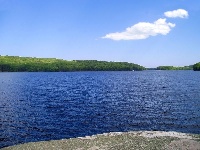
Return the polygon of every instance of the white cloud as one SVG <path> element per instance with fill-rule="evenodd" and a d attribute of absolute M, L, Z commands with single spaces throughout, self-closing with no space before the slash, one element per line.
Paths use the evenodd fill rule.
<path fill-rule="evenodd" d="M 110 33 L 106 35 L 103 37 L 101 38 L 105 38 L 115 40 L 132 40 L 145 39 L 149 37 L 150 36 L 155 36 L 159 34 L 165 35 L 169 33 L 171 29 L 171 28 L 175 27 L 175 24 L 169 23 L 166 22 L 166 19 L 163 19 L 161 18 L 159 19 L 153 23 L 145 22 L 140 22 L 136 24 L 131 27 L 129 27 L 123 32 Z"/>
<path fill-rule="evenodd" d="M 172 18 L 178 18 L 176 17 L 183 18 L 187 18 L 188 16 L 188 12 L 186 10 L 182 9 L 176 9 L 178 10 L 168 11 L 163 14 L 167 17 Z"/>

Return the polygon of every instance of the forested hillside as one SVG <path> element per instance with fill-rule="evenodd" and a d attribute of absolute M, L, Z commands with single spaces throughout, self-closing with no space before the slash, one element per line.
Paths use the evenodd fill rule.
<path fill-rule="evenodd" d="M 144 70 L 146 69 L 142 66 L 136 64 L 124 62 L 111 62 L 92 60 L 78 60 L 68 61 L 60 59 L 50 58 L 36 58 L 28 57 L 8 56 L 0 56 L 0 72 L 56 72 L 77 71 L 133 71 L 131 70 L 139 71 Z"/>
<path fill-rule="evenodd" d="M 200 71 L 200 62 L 193 65 L 193 70 L 196 71 Z"/>

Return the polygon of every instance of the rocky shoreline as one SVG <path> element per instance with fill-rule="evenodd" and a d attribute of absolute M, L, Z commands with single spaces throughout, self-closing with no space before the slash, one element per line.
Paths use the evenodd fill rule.
<path fill-rule="evenodd" d="M 179 150 L 200 150 L 200 135 L 190 134 L 175 132 L 153 131 L 136 131 L 132 132 L 114 132 L 101 134 L 90 136 L 67 139 L 36 142 L 32 142 L 24 144 L 2 148 L 2 150 L 129 150 L 133 149 L 142 150 Z"/>

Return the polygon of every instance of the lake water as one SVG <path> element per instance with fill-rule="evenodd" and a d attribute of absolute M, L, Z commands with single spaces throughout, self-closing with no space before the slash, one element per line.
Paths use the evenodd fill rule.
<path fill-rule="evenodd" d="M 77 137 L 96 134 L 100 133 L 122 131 L 152 130 L 175 131 L 200 134 L 200 72 L 188 71 L 142 71 L 140 72 L 82 72 L 36 73 L 0 73 L 0 148 L 11 145 L 33 141 L 48 140 Z"/>

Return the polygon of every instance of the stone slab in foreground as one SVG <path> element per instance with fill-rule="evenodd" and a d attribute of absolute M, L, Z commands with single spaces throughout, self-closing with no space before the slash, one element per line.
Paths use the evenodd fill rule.
<path fill-rule="evenodd" d="M 196 135 L 174 132 L 151 131 L 139 131 L 137 132 L 114 132 L 96 135 L 76 138 L 69 139 L 57 140 L 37 142 L 33 142 L 4 148 L 1 150 L 129 150 L 133 149 L 142 150 L 194 150 L 200 150 L 200 135 Z"/>

